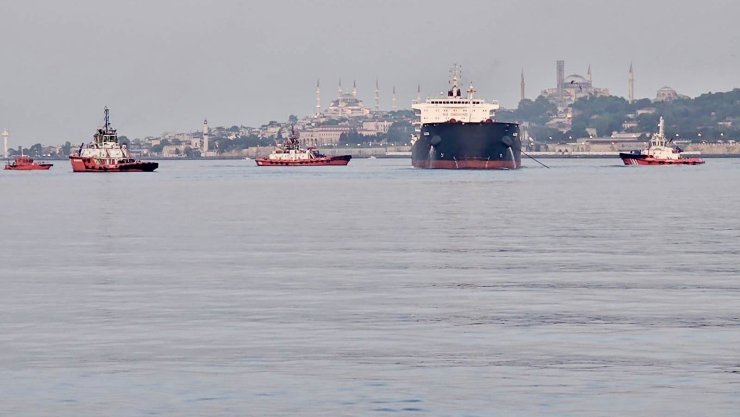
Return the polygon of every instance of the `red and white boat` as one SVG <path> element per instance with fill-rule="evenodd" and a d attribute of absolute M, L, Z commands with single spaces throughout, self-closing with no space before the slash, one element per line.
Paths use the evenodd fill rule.
<path fill-rule="evenodd" d="M 16 156 L 13 162 L 9 162 L 5 164 L 4 170 L 48 170 L 54 165 L 49 163 L 41 163 L 35 162 L 31 157 L 22 155 L 20 156 Z"/>
<path fill-rule="evenodd" d="M 302 148 L 295 131 L 291 131 L 290 137 L 286 139 L 282 146 L 278 145 L 267 158 L 260 158 L 254 159 L 258 166 L 317 166 L 342 165 L 347 165 L 352 157 L 352 155 L 329 156 L 322 154 L 317 148 Z"/>
<path fill-rule="evenodd" d="M 125 144 L 119 144 L 116 129 L 111 128 L 109 120 L 109 109 L 105 107 L 104 127 L 97 129 L 92 142 L 86 145 L 82 144 L 76 153 L 70 156 L 73 172 L 152 172 L 158 167 L 158 163 L 138 160 L 133 159 Z"/>
<path fill-rule="evenodd" d="M 306 148 L 301 148 L 298 137 L 293 130 L 289 137 L 282 146 L 277 146 L 274 151 L 264 158 L 258 158 L 255 160 L 258 166 L 346 166 L 352 158 L 352 155 L 328 156 L 321 153 L 317 149 L 312 147 Z"/>
<path fill-rule="evenodd" d="M 702 158 L 694 157 L 685 157 L 681 148 L 668 145 L 671 142 L 665 138 L 664 131 L 664 120 L 661 115 L 659 122 L 659 132 L 653 134 L 647 149 L 641 150 L 634 150 L 627 153 L 623 152 L 619 154 L 625 165 L 694 165 L 706 163 Z"/>

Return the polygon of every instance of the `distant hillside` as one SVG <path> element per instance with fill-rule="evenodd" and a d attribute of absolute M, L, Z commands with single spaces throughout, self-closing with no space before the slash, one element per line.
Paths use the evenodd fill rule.
<path fill-rule="evenodd" d="M 529 134 L 539 141 L 547 141 L 551 136 L 553 141 L 589 136 L 587 129 L 601 137 L 608 137 L 614 132 L 649 133 L 655 131 L 660 116 L 664 116 L 666 123 L 666 134 L 670 136 L 678 135 L 682 139 L 696 141 L 713 141 L 725 139 L 740 139 L 740 87 L 728 92 L 707 93 L 695 98 L 682 98 L 667 102 L 654 102 L 648 99 L 644 99 L 629 103 L 623 98 L 614 96 L 582 98 L 575 102 L 572 108 L 572 126 L 564 132 L 544 126 L 557 115 L 557 108 L 541 95 L 535 101 L 523 99 L 516 110 L 503 110 L 497 113 L 497 120 L 501 121 L 526 122 L 530 125 Z"/>

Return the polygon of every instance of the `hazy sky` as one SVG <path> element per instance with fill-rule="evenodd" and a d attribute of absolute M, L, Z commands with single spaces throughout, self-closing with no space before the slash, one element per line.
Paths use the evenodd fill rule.
<path fill-rule="evenodd" d="M 123 135 L 142 138 L 168 131 L 198 130 L 205 116 L 211 125 L 257 125 L 272 120 L 285 121 L 291 113 L 302 116 L 313 112 L 316 79 L 321 79 L 323 107 L 335 96 L 339 77 L 347 90 L 356 79 L 360 98 L 372 107 L 376 76 L 380 83 L 382 108 L 390 109 L 391 87 L 396 86 L 399 108 L 408 107 L 420 83 L 424 97 L 446 89 L 449 69 L 454 62 L 462 65 L 464 78 L 473 82 L 482 97 L 499 100 L 503 106 L 514 107 L 518 103 L 520 70 L 524 67 L 528 98 L 555 84 L 555 59 L 566 60 L 566 74 L 584 73 L 591 63 L 595 86 L 609 88 L 612 94 L 626 96 L 629 61 L 634 62 L 637 97 L 654 97 L 657 89 L 666 85 L 692 97 L 706 91 L 726 91 L 740 86 L 740 3 L 736 0 L 671 1 L 627 0 L 539 0 L 459 1 L 427 0 L 326 1 L 148 0 L 0 0 L 0 127 L 11 131 L 11 146 L 87 141 L 101 121 L 103 106 L 111 106 L 113 126 Z"/>

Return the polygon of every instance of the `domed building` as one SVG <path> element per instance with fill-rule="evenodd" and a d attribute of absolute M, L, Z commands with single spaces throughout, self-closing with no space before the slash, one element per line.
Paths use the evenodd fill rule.
<path fill-rule="evenodd" d="M 599 88 L 593 87 L 591 70 L 590 65 L 587 71 L 587 78 L 578 74 L 572 74 L 564 77 L 564 61 L 561 60 L 556 63 L 556 78 L 557 84 L 556 88 L 547 89 L 542 91 L 542 95 L 557 105 L 560 109 L 570 106 L 579 98 L 593 96 L 609 96 L 609 90 L 604 88 Z"/>
<path fill-rule="evenodd" d="M 354 85 L 351 93 L 342 93 L 341 82 L 340 82 L 338 92 L 338 97 L 331 102 L 324 115 L 330 118 L 348 118 L 365 117 L 370 114 L 370 109 L 365 106 L 362 100 L 358 99 L 357 96 L 356 84 Z"/>
<path fill-rule="evenodd" d="M 661 88 L 657 91 L 655 101 L 661 101 L 659 102 L 676 100 L 679 98 L 679 94 L 675 90 L 671 88 L 666 86 L 666 87 Z"/>

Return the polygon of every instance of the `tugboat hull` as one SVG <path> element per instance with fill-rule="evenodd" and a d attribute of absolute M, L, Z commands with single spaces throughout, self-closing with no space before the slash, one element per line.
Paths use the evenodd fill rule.
<path fill-rule="evenodd" d="M 46 164 L 40 163 L 36 164 L 31 165 L 14 166 L 12 165 L 5 165 L 4 170 L 30 171 L 31 170 L 49 170 L 54 164 Z"/>
<path fill-rule="evenodd" d="M 48 170 L 54 165 L 47 163 L 40 163 L 36 162 L 29 156 L 22 155 L 20 156 L 16 156 L 14 161 L 11 163 L 9 162 L 4 166 L 4 170 L 16 170 L 20 171 L 43 170 Z"/>
<path fill-rule="evenodd" d="M 317 158 L 293 160 L 284 160 L 265 158 L 257 158 L 255 161 L 258 166 L 345 166 L 348 164 L 352 157 L 351 155 L 344 155 L 340 156 Z"/>
<path fill-rule="evenodd" d="M 427 123 L 422 126 L 420 137 L 415 142 L 412 148 L 412 165 L 417 168 L 438 169 L 517 169 L 521 167 L 521 146 L 518 124 L 512 123 L 490 122 L 467 123 L 450 121 L 438 123 Z"/>
<path fill-rule="evenodd" d="M 705 163 L 704 159 L 693 157 L 689 158 L 667 159 L 655 158 L 651 156 L 632 153 L 620 153 L 620 157 L 625 165 L 696 165 Z"/>
<path fill-rule="evenodd" d="M 158 168 L 158 163 L 154 162 L 149 162 L 139 161 L 109 164 L 103 163 L 98 159 L 94 158 L 89 158 L 74 156 L 70 156 L 73 172 L 152 172 Z"/>

